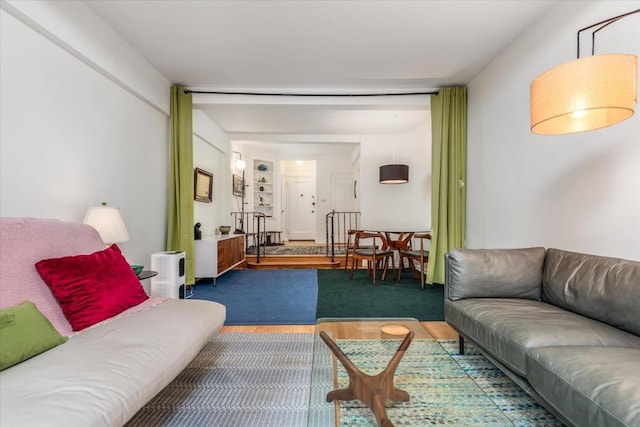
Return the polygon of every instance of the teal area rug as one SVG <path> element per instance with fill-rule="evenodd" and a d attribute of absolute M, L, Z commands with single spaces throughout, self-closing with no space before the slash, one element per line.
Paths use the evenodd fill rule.
<path fill-rule="evenodd" d="M 443 341 L 442 346 L 433 340 L 418 339 L 412 342 L 399 365 L 394 378 L 395 387 L 408 392 L 411 397 L 410 402 L 387 402 L 385 406 L 389 419 L 397 425 L 421 427 L 429 425 L 478 426 L 504 427 L 511 426 L 533 427 L 538 426 L 559 427 L 563 424 L 536 402 L 471 346 L 467 346 L 467 353 L 461 356 L 457 354 L 457 341 Z M 383 370 L 397 349 L 400 340 L 338 340 L 339 346 L 357 367 L 367 374 L 374 375 Z M 314 388 L 310 413 L 312 425 L 323 426 L 333 415 L 333 406 L 321 402 L 326 393 L 333 389 L 333 374 L 331 353 L 327 351 L 323 356 L 316 354 L 316 362 L 321 361 L 320 366 L 314 366 L 314 375 L 326 376 L 319 390 Z M 375 418 L 369 409 L 358 400 L 340 402 L 340 426 L 376 426 Z M 346 388 L 349 382 L 347 373 L 338 362 L 338 388 Z"/>
<path fill-rule="evenodd" d="M 532 427 L 564 427 L 561 422 L 533 399 L 499 369 L 488 360 L 472 345 L 465 343 L 465 355 L 458 354 L 458 340 L 446 340 L 439 342 L 445 350 L 476 384 L 493 402 L 515 426 Z"/>
<path fill-rule="evenodd" d="M 268 325 L 315 324 L 316 307 L 318 291 L 316 269 L 293 269 L 291 270 L 233 270 L 226 273 L 217 279 L 215 286 L 213 280 L 201 280 L 197 282 L 193 294 L 193 299 L 203 299 L 218 302 L 226 306 L 227 312 L 226 325 Z"/>
<path fill-rule="evenodd" d="M 385 281 L 377 280 L 375 288 L 372 284 L 372 280 L 365 270 L 355 270 L 353 280 L 349 280 L 349 273 L 342 270 L 318 270 L 318 301 L 316 318 L 347 317 L 406 317 L 415 318 L 422 321 L 435 321 L 444 320 L 444 289 L 442 285 L 425 285 L 424 291 L 420 286 L 420 282 L 414 279 L 408 269 L 400 282 L 394 281 L 389 273 Z"/>
<path fill-rule="evenodd" d="M 203 426 L 232 427 L 302 427 L 307 425 L 307 416 L 311 417 L 312 425 L 325 426 L 328 418 L 317 417 L 319 408 L 309 407 L 310 383 L 314 334 L 272 334 L 222 333 L 215 336 L 177 378 L 146 405 L 127 423 L 127 427 Z M 465 355 L 456 355 L 457 341 L 443 341 L 443 346 L 450 356 L 433 342 L 423 347 L 415 341 L 410 346 L 419 357 L 412 361 L 413 356 L 399 364 L 405 371 L 402 387 L 407 388 L 414 382 L 418 391 L 429 398 L 421 423 L 396 423 L 403 426 L 420 425 L 481 426 L 509 425 L 558 427 L 562 425 L 472 347 L 467 345 Z M 348 414 L 343 409 L 343 426 L 373 426 L 372 417 L 355 403 L 349 403 Z M 440 379 L 437 387 L 410 373 L 415 363 L 426 363 L 430 378 Z M 354 358 L 370 351 L 368 340 L 353 346 Z M 333 404 L 324 403 L 324 413 L 333 416 Z M 488 412 L 487 397 L 499 409 Z M 398 341 L 394 342 L 386 351 L 394 352 Z M 329 367 L 331 362 L 331 354 L 327 348 Z M 461 369 L 468 374 L 461 377 Z M 401 386 L 400 378 L 395 382 Z"/>

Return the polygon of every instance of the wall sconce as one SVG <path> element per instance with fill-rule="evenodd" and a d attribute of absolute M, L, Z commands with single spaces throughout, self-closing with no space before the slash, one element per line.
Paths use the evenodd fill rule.
<path fill-rule="evenodd" d="M 119 210 L 114 207 L 109 207 L 106 202 L 102 202 L 101 207 L 88 207 L 83 223 L 91 226 L 97 230 L 105 245 L 110 245 L 114 243 L 120 243 L 129 241 L 130 237 Z"/>
<path fill-rule="evenodd" d="M 634 115 L 634 107 L 637 101 L 637 59 L 636 55 L 620 54 L 612 54 L 594 55 L 596 33 L 607 26 L 627 16 L 640 12 L 638 9 L 583 28 L 577 32 L 577 59 L 563 64 L 541 74 L 531 83 L 530 92 L 530 122 L 532 133 L 551 135 L 567 134 L 593 130 L 613 125 Z M 580 32 L 594 27 L 599 27 L 592 32 L 592 56 L 580 59 Z"/>
<path fill-rule="evenodd" d="M 409 166 L 404 164 L 388 164 L 379 167 L 379 182 L 382 184 L 399 184 L 408 183 L 409 179 Z"/>

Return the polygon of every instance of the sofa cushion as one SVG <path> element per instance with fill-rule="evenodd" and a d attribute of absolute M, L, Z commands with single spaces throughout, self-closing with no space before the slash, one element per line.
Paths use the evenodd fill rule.
<path fill-rule="evenodd" d="M 5 426 L 37 426 L 58 427 L 81 426 L 121 426 L 180 373 L 224 323 L 226 311 L 224 306 L 215 302 L 200 300 L 170 299 L 162 303 L 131 315 L 118 318 L 96 327 L 87 329 L 69 338 L 68 342 L 51 350 L 39 357 L 35 357 L 0 373 L 0 425 Z M 211 393 L 219 393 L 214 388 Z M 190 425 L 198 425 L 194 420 Z"/>
<path fill-rule="evenodd" d="M 548 249 L 546 254 L 543 277 L 543 300 L 555 305 L 609 324 L 640 336 L 640 312 L 638 308 L 640 301 L 640 262 L 569 252 L 556 249 Z"/>
<path fill-rule="evenodd" d="M 576 425 L 593 426 L 640 426 L 640 348 L 564 346 L 561 347 L 546 347 L 531 350 L 527 358 L 527 377 L 537 393 L 566 418 L 572 420 Z"/>
<path fill-rule="evenodd" d="M 487 297 L 540 299 L 541 295 L 542 273 L 545 252 L 543 247 L 517 249 L 451 249 L 448 253 L 447 260 L 448 266 L 446 279 L 449 299 L 456 300 L 464 298 L 478 298 Z"/>
<path fill-rule="evenodd" d="M 0 308 L 15 306 L 25 300 L 32 301 L 58 331 L 65 336 L 72 333 L 72 328 L 48 286 L 42 280 L 35 267 L 35 263 L 43 259 L 48 258 L 91 253 L 104 248 L 104 243 L 95 229 L 87 225 L 50 219 L 20 218 L 0 218 L 0 240 L 3 250 L 0 251 Z"/>
<path fill-rule="evenodd" d="M 26 301 L 16 306 L 0 310 L 0 371 L 39 354 L 67 341 L 67 338 L 59 334 L 44 315 L 38 311 L 37 307 L 31 301 Z"/>
<path fill-rule="evenodd" d="M 148 298 L 140 282 L 118 247 L 115 243 L 108 248 L 89 255 L 81 255 L 43 260 L 36 263 L 36 268 L 50 288 L 61 306 L 64 313 L 74 330 L 80 330 L 118 314 L 128 308 L 141 303 Z"/>
<path fill-rule="evenodd" d="M 620 330 L 606 324 L 568 311 L 543 302 L 523 299 L 497 299 L 479 298 L 455 301 L 445 300 L 445 318 L 450 324 L 518 374 L 522 376 L 526 375 L 527 352 L 533 348 L 560 345 L 588 345 L 640 347 L 640 337 Z"/>

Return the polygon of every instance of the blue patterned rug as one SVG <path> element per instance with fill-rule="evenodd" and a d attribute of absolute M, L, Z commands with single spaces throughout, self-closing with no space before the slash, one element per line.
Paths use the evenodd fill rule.
<path fill-rule="evenodd" d="M 314 338 L 313 334 L 276 334 L 222 333 L 216 335 L 177 378 L 146 405 L 127 423 L 127 427 L 203 426 L 230 427 L 306 427 L 309 415 L 312 426 L 332 425 L 335 415 L 333 404 L 324 403 L 325 392 L 316 388 L 310 411 L 309 406 Z M 447 425 L 452 426 L 563 426 L 557 420 L 489 362 L 471 346 L 467 346 L 465 356 L 457 355 L 457 341 L 442 341 L 442 347 L 431 340 L 414 340 L 396 372 L 396 386 L 411 392 L 411 405 L 387 403 L 389 413 L 400 411 L 403 421 L 395 424 L 405 426 Z M 358 367 L 377 370 L 376 363 L 384 366 L 397 346 L 398 340 L 375 350 L 374 340 L 352 341 L 349 352 Z M 375 426 L 375 421 L 368 410 L 356 401 L 341 403 L 341 426 Z M 321 352 L 321 358 L 327 355 L 325 366 L 328 374 L 327 391 L 333 389 L 331 352 Z M 420 375 L 410 372 L 415 366 L 420 366 Z M 343 370 L 340 376 L 341 385 L 346 384 Z"/>

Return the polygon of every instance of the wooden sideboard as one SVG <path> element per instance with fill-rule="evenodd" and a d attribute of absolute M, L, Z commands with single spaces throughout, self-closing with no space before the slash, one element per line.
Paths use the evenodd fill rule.
<path fill-rule="evenodd" d="M 217 277 L 245 261 L 246 257 L 245 252 L 245 234 L 227 234 L 195 241 L 195 278 L 214 278 L 214 282 Z"/>

